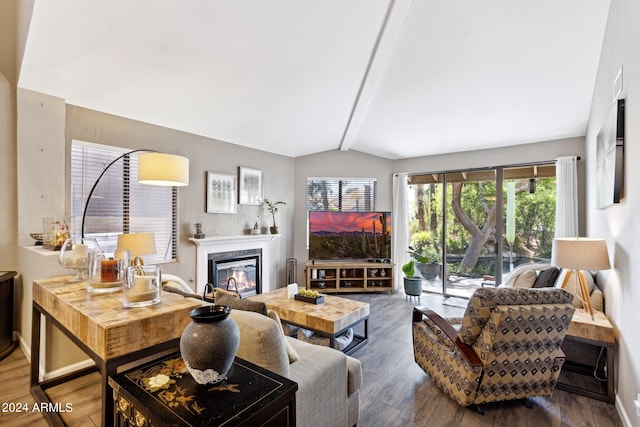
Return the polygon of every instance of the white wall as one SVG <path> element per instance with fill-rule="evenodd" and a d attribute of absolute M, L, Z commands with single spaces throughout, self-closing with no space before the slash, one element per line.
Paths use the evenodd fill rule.
<path fill-rule="evenodd" d="M 620 412 L 626 415 L 626 425 L 640 426 L 640 418 L 636 417 L 633 402 L 640 390 L 640 336 L 637 332 L 640 302 L 640 288 L 637 283 L 640 276 L 640 264 L 637 257 L 640 252 L 640 223 L 637 216 L 640 211 L 640 169 L 637 162 L 640 158 L 640 110 L 638 102 L 640 94 L 640 6 L 638 0 L 612 0 L 606 29 L 594 93 L 586 138 L 588 155 L 587 194 L 587 231 L 590 236 L 606 238 L 613 267 L 610 271 L 600 273 L 598 279 L 603 285 L 607 314 L 617 330 L 618 347 L 619 351 L 616 376 L 617 388 L 616 404 Z M 596 137 L 608 113 L 614 105 L 613 83 L 620 66 L 624 66 L 623 95 L 626 100 L 625 155 L 624 175 L 625 195 L 620 204 L 614 205 L 602 210 L 596 208 L 596 180 L 595 169 Z"/>

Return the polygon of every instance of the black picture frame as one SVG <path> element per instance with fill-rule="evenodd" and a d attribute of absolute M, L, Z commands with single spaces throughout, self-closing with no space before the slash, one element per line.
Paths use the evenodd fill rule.
<path fill-rule="evenodd" d="M 613 204 L 619 203 L 624 196 L 624 140 L 625 118 L 625 99 L 619 99 L 616 102 L 597 136 L 596 153 L 596 201 L 598 209 L 603 209 Z"/>

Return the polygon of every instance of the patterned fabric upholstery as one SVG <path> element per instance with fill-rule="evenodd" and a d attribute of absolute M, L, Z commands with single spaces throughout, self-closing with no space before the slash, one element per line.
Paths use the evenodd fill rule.
<path fill-rule="evenodd" d="M 497 288 L 482 288 L 475 291 L 461 320 L 461 326 L 455 337 L 448 336 L 430 317 L 414 316 L 413 333 L 415 361 L 444 392 L 463 406 L 536 396 L 548 396 L 552 394 L 564 360 L 563 355 L 559 350 L 574 311 L 571 294 L 562 289 L 551 288 L 537 289 Z M 465 350 L 470 352 L 471 356 L 463 355 Z"/>

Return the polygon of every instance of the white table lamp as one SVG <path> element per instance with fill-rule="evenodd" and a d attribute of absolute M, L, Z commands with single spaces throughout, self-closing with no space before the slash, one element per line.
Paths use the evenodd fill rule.
<path fill-rule="evenodd" d="M 585 311 L 589 312 L 592 318 L 594 312 L 585 276 L 583 270 L 606 270 L 611 268 L 605 239 L 578 237 L 571 238 L 554 238 L 552 246 L 552 257 L 551 264 L 554 266 L 571 270 L 577 272 L 579 282 L 581 298 L 585 307 Z M 566 274 L 561 288 L 565 288 L 568 280 L 571 274 Z"/>

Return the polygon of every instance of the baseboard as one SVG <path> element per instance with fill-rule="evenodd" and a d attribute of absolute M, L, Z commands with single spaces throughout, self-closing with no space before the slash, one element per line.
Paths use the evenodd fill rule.
<path fill-rule="evenodd" d="M 619 397 L 620 396 L 616 394 L 615 399 L 615 406 L 622 422 L 625 427 L 633 427 L 633 425 L 630 420 L 625 410 Z"/>
<path fill-rule="evenodd" d="M 95 366 L 95 362 L 91 359 L 87 359 L 58 369 L 49 372 L 45 372 L 45 367 L 43 364 L 43 360 L 40 361 L 39 372 L 39 377 L 42 381 L 47 380 L 71 373 L 78 371 L 78 370 L 90 367 Z M 19 333 L 17 334 L 20 347 L 29 362 L 31 361 L 31 348 Z"/>

